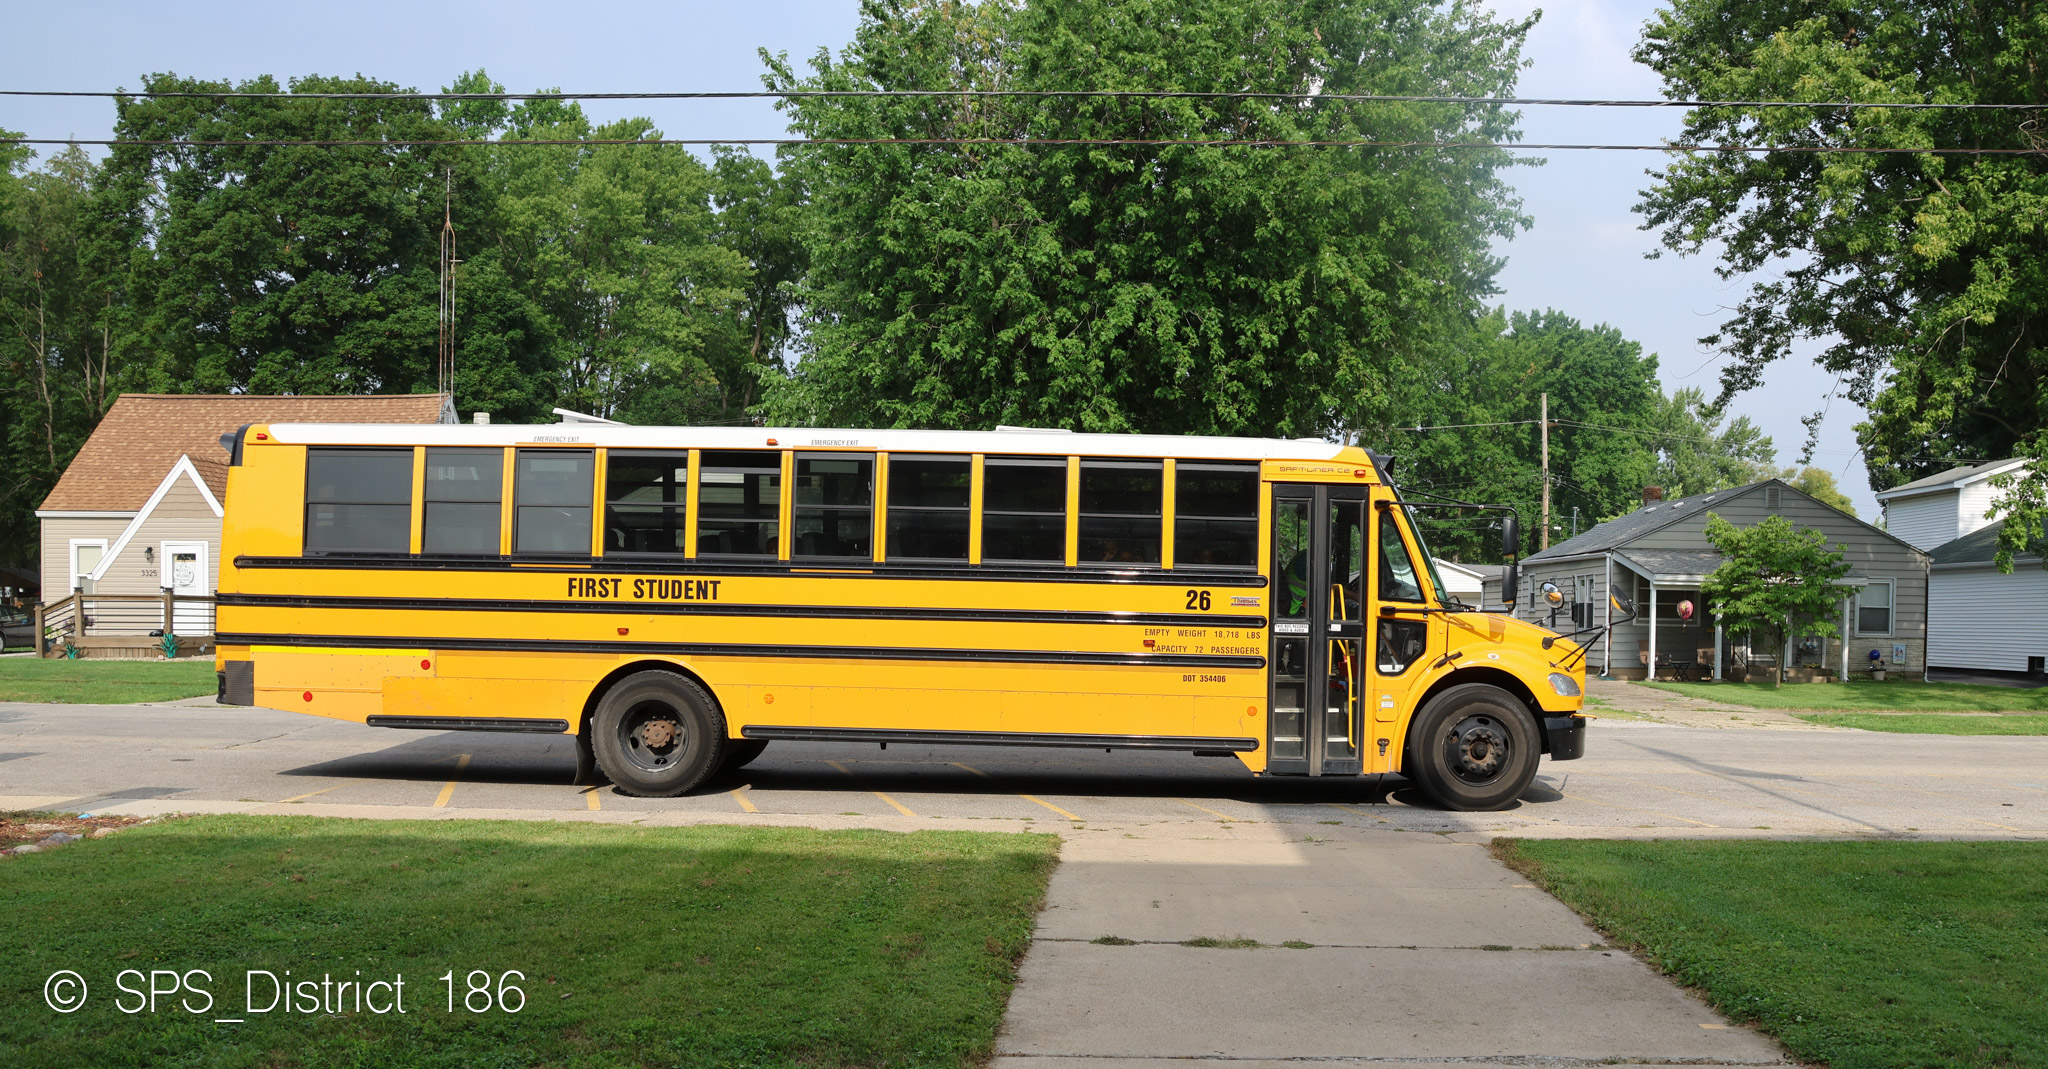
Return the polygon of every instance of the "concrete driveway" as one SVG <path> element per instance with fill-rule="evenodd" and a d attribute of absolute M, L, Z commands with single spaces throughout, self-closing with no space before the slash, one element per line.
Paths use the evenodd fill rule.
<path fill-rule="evenodd" d="M 1432 809 L 1398 780 L 1315 781 L 1253 778 L 1235 760 L 1126 752 L 776 743 L 756 763 L 687 798 L 642 799 L 569 785 L 574 756 L 566 738 L 482 733 L 400 732 L 262 710 L 213 707 L 0 705 L 0 807 L 125 812 L 291 812 L 383 816 L 493 816 L 674 822 L 745 821 L 910 826 L 1126 828 L 1178 823 L 1237 831 L 1260 824 L 1454 833 L 1478 841 L 1492 835 L 1889 835 L 1947 837 L 2042 837 L 2048 830 L 2048 738 L 1892 735 L 1844 730 L 1751 730 L 1597 721 L 1582 761 L 1545 764 L 1517 807 L 1502 813 L 1458 814 Z"/>

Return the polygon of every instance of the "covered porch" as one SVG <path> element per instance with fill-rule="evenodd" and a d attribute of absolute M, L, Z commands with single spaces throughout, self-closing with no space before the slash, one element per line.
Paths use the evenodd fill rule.
<path fill-rule="evenodd" d="M 1730 634 L 1701 593 L 1702 584 L 1724 559 L 1718 553 L 1637 551 L 1613 552 L 1615 588 L 1635 599 L 1637 618 L 1612 630 L 1608 678 L 1715 681 L 1745 678 L 1750 671 L 1772 671 L 1784 664 L 1787 681 L 1818 682 L 1832 678 L 1847 681 L 1850 671 L 1848 648 L 1842 639 L 1808 635 L 1799 626 L 1788 627 L 1781 647 L 1755 646 L 1747 634 Z M 1837 608 L 1839 636 L 1850 636 L 1854 597 L 1866 580 L 1852 575 L 1834 582 L 1841 593 Z"/>

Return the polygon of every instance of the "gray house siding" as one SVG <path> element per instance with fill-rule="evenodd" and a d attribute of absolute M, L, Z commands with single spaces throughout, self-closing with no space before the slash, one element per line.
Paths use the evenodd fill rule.
<path fill-rule="evenodd" d="M 2048 613 L 2037 608 L 2048 603 L 2048 573 L 2037 560 L 2021 559 L 2012 574 L 2000 574 L 1992 563 L 1935 567 L 1930 579 L 1930 640 L 1927 658 L 1928 667 L 2006 672 L 2031 672 L 2037 659 L 2048 658 Z"/>
<path fill-rule="evenodd" d="M 1749 527 L 1776 513 L 1799 527 L 1819 530 L 1830 546 L 1842 548 L 1854 579 L 1888 581 L 1892 587 L 1891 627 L 1884 633 L 1860 634 L 1853 610 L 1847 639 L 1850 670 L 1867 669 L 1869 651 L 1878 650 L 1886 661 L 1915 669 L 1925 665 L 1928 557 L 1901 541 L 1774 480 L 1758 485 L 1661 503 L 1635 515 L 1637 524 L 1662 512 L 1679 518 L 1639 534 L 1589 560 L 1533 559 L 1524 564 L 1526 598 L 1517 605 L 1517 616 L 1548 626 L 1549 608 L 1531 595 L 1547 580 L 1556 583 L 1572 602 L 1574 576 L 1593 575 L 1594 622 L 1605 621 L 1607 554 L 1653 559 L 1666 554 L 1713 554 L 1703 532 L 1712 514 L 1741 527 Z M 1714 621 L 1699 595 L 1700 577 L 1660 581 L 1656 609 L 1656 645 L 1659 656 L 1689 661 L 1714 648 Z M 1618 559 L 1614 563 L 1614 586 L 1637 602 L 1639 619 L 1618 625 L 1589 658 L 1609 673 L 1641 676 L 1650 633 L 1649 581 Z M 1830 639 L 1803 655 L 1795 648 L 1793 664 L 1818 662 L 1838 673 L 1843 653 L 1840 640 Z M 1677 617 L 1678 603 L 1691 600 L 1696 608 L 1690 621 Z M 1755 654 L 1783 654 L 1757 647 Z M 1842 622 L 1837 612 L 1830 617 L 1838 628 Z M 1711 571 L 1711 563 L 1701 563 L 1700 571 Z"/>

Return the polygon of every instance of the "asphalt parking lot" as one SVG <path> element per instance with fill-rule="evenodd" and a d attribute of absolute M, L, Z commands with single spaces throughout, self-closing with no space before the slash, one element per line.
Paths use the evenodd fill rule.
<path fill-rule="evenodd" d="M 759 760 L 684 798 L 644 799 L 570 784 L 574 754 L 566 737 L 376 729 L 282 712 L 222 707 L 0 705 L 0 808 L 119 812 L 294 812 L 365 816 L 483 816 L 671 822 L 800 822 L 826 825 L 995 827 L 1297 824 L 1484 835 L 1855 835 L 2034 838 L 2048 833 L 2048 738 L 1897 735 L 1839 730 L 1699 728 L 1606 720 L 1595 723 L 1584 760 L 1544 764 L 1517 806 L 1499 813 L 1461 814 L 1434 809 L 1397 777 L 1318 781 L 1256 778 L 1231 759 L 1136 752 L 775 743 Z"/>

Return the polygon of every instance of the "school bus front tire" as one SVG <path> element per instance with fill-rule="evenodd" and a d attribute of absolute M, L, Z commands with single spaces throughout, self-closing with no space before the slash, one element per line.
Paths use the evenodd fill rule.
<path fill-rule="evenodd" d="M 1497 810 L 1516 800 L 1534 777 L 1541 746 L 1537 725 L 1527 706 L 1512 694 L 1490 684 L 1472 683 L 1452 687 L 1431 698 L 1419 713 L 1409 737 L 1407 772 L 1430 798 L 1449 809 L 1463 811 Z"/>
<path fill-rule="evenodd" d="M 726 742 L 726 727 L 716 700 L 697 683 L 674 672 L 647 669 L 620 680 L 607 691 L 595 710 L 592 728 L 592 744 L 598 766 L 622 793 L 646 797 L 670 797 L 694 788 L 721 768 Z"/>

